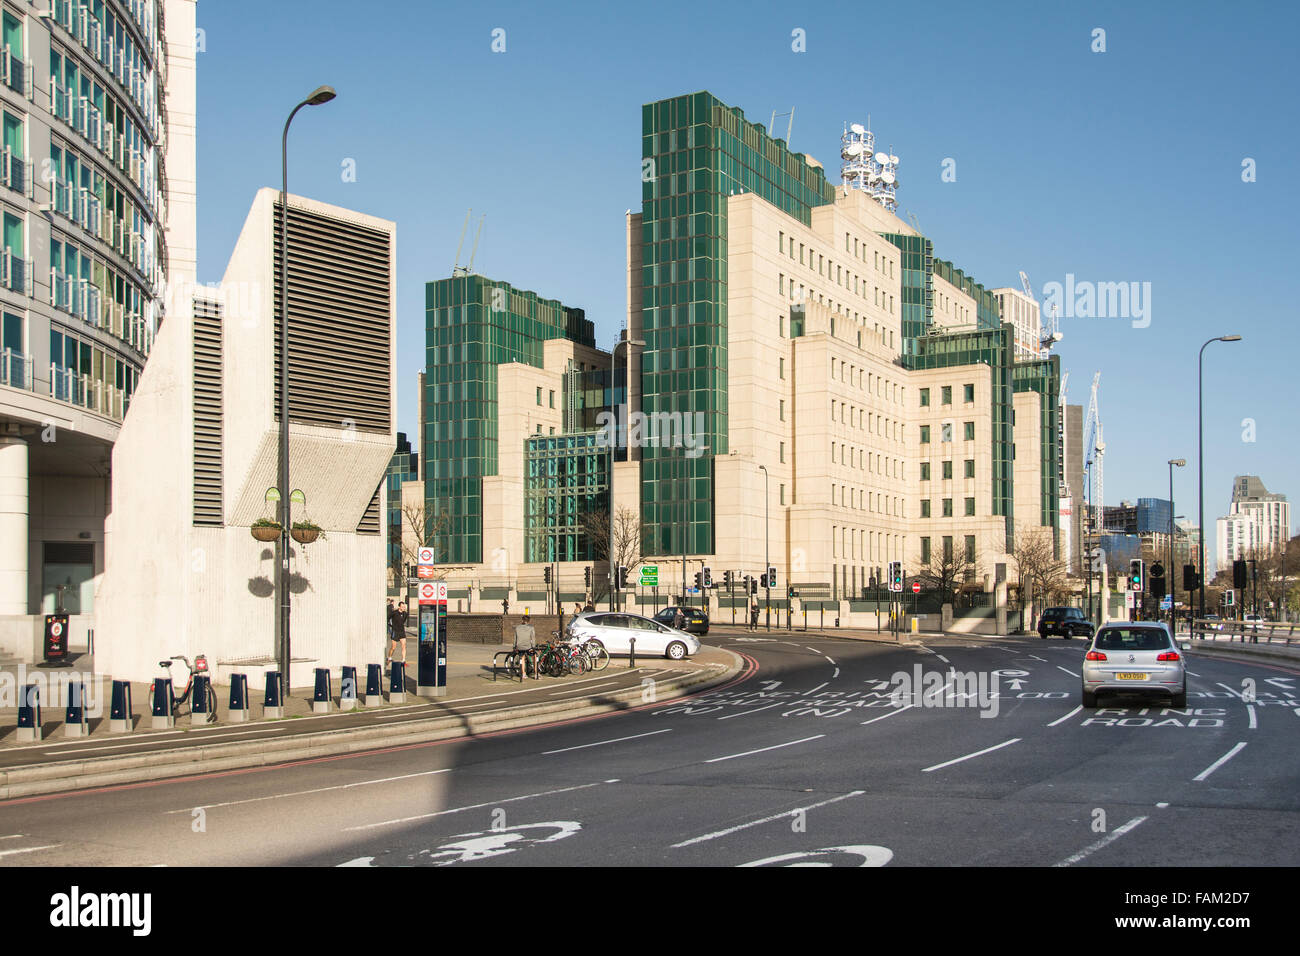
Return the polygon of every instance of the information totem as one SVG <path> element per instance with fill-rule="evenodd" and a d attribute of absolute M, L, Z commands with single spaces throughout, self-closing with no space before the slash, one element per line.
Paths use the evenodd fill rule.
<path fill-rule="evenodd" d="M 419 586 L 419 647 L 417 685 L 417 695 L 423 697 L 440 697 L 446 695 L 447 643 L 447 585 L 445 581 L 420 581 Z"/>

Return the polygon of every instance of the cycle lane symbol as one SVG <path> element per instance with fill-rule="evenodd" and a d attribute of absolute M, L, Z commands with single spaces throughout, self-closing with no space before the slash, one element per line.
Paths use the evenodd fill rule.
<path fill-rule="evenodd" d="M 552 821 L 542 823 L 517 825 L 499 830 L 479 831 L 455 835 L 450 842 L 431 850 L 425 849 L 407 857 L 412 865 L 426 865 L 445 866 L 460 863 L 475 862 L 512 853 L 537 845 L 554 842 L 573 836 L 581 830 L 582 824 L 576 821 Z M 372 867 L 378 865 L 372 855 L 354 859 L 338 865 L 344 867 Z"/>

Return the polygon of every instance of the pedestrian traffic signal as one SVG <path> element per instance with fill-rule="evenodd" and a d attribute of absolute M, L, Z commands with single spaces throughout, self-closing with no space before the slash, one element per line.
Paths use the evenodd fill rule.
<path fill-rule="evenodd" d="M 1195 565 L 1186 563 L 1183 567 L 1183 589 L 1189 592 L 1199 589 L 1201 585 L 1200 576 Z"/>
<path fill-rule="evenodd" d="M 704 588 L 708 589 L 713 587 L 713 582 L 711 574 L 711 568 L 706 566 L 702 570 L 702 583 Z"/>
<path fill-rule="evenodd" d="M 544 568 L 544 579 L 545 583 L 549 585 L 552 581 L 552 567 L 549 565 Z"/>
<path fill-rule="evenodd" d="M 1142 593 L 1145 589 L 1144 561 L 1141 559 L 1134 559 L 1130 561 L 1130 578 L 1131 590 L 1136 593 Z"/>
<path fill-rule="evenodd" d="M 1247 570 L 1247 562 L 1241 558 L 1233 561 L 1233 587 L 1236 589 L 1245 589 L 1248 583 Z"/>
<path fill-rule="evenodd" d="M 592 568 L 588 566 L 584 568 L 584 578 L 585 586 L 590 589 L 592 582 Z"/>

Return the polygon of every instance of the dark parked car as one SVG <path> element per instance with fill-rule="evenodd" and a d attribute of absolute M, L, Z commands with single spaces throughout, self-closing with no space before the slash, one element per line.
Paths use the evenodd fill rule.
<path fill-rule="evenodd" d="M 709 619 L 707 613 L 700 609 L 685 607 L 680 608 L 685 618 L 685 623 L 682 628 L 685 632 L 707 635 L 709 628 Z M 658 622 L 670 626 L 674 626 L 674 620 L 679 606 L 670 606 L 654 615 L 653 619 Z"/>
<path fill-rule="evenodd" d="M 1075 637 L 1093 638 L 1094 626 L 1085 616 L 1081 609 L 1073 607 L 1055 607 L 1046 609 L 1039 621 L 1038 630 L 1041 638 L 1045 639 L 1051 636 L 1058 636 L 1068 639 Z"/>

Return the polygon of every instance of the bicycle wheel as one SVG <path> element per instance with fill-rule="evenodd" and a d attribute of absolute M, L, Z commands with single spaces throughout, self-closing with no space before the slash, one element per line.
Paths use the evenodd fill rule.
<path fill-rule="evenodd" d="M 217 697 L 214 689 L 209 682 L 207 689 L 208 711 L 207 722 L 215 722 L 217 719 Z"/>
<path fill-rule="evenodd" d="M 586 655 L 578 649 L 566 656 L 569 673 L 579 675 L 585 673 L 588 668 L 588 660 Z"/>
<path fill-rule="evenodd" d="M 601 642 L 593 640 L 587 642 L 584 647 L 588 660 L 588 665 L 591 670 L 596 671 L 602 670 L 609 664 L 610 658 L 609 653 Z"/>

